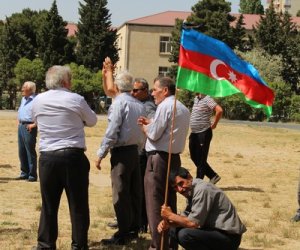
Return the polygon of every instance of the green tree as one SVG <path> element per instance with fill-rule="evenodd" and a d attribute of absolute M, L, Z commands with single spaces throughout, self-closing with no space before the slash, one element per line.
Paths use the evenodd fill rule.
<path fill-rule="evenodd" d="M 104 92 L 102 86 L 102 73 L 103 72 L 99 71 L 95 73 L 86 68 L 82 65 L 78 66 L 77 64 L 71 62 L 70 66 L 72 73 L 72 91 L 73 91 L 85 97 L 86 100 L 91 107 L 95 107 L 95 102 L 94 98 L 99 97 L 104 95 Z"/>
<path fill-rule="evenodd" d="M 42 60 L 46 69 L 53 65 L 62 65 L 70 62 L 74 59 L 72 50 L 69 48 L 72 46 L 67 37 L 68 32 L 66 28 L 67 22 L 63 21 L 62 17 L 58 13 L 57 5 L 55 0 L 54 0 L 50 10 L 47 14 L 47 16 L 40 33 L 38 38 L 39 46 L 39 56 Z"/>
<path fill-rule="evenodd" d="M 261 0 L 240 0 L 240 7 L 239 12 L 243 14 L 264 14 L 264 8 L 262 4 L 261 5 Z"/>
<path fill-rule="evenodd" d="M 244 26 L 245 25 L 244 21 L 244 17 L 242 13 L 238 18 L 238 19 L 235 26 L 232 31 L 232 36 L 234 40 L 235 48 L 241 51 L 244 51 L 252 49 L 253 45 L 251 36 L 246 37 L 246 30 Z"/>
<path fill-rule="evenodd" d="M 19 86 L 20 87 L 26 81 L 32 81 L 36 83 L 37 91 L 38 92 L 42 89 L 46 88 L 45 87 L 44 83 L 45 73 L 45 69 L 43 63 L 41 59 L 37 58 L 33 60 L 32 61 L 26 58 L 21 58 L 16 65 L 14 69 L 15 76 L 16 82 Z"/>
<path fill-rule="evenodd" d="M 208 35 L 224 42 L 233 49 L 236 45 L 235 40 L 232 36 L 232 28 L 230 24 L 235 20 L 235 17 L 230 14 L 231 8 L 231 4 L 224 0 L 202 0 L 195 4 L 192 8 L 192 14 L 187 20 L 192 23 L 198 26 L 197 30 Z"/>
<path fill-rule="evenodd" d="M 289 109 L 290 117 L 290 118 L 292 121 L 300 123 L 300 95 L 293 94 L 291 98 L 291 104 Z"/>
<path fill-rule="evenodd" d="M 279 16 L 276 12 L 272 1 L 269 7 L 266 11 L 266 12 L 265 16 L 261 16 L 260 20 L 256 28 L 255 33 L 256 40 L 259 46 L 261 47 L 271 55 L 278 55 L 280 54 L 282 49 L 285 44 L 283 38 L 282 40 L 282 36 L 281 21 Z"/>
<path fill-rule="evenodd" d="M 102 67 L 102 63 L 107 56 L 109 56 L 115 64 L 118 60 L 117 37 L 117 29 L 112 28 L 110 18 L 112 17 L 107 8 L 107 0 L 84 0 L 81 2 L 79 2 L 80 8 L 79 7 L 80 20 L 78 24 L 78 28 L 77 37 L 78 38 L 77 57 L 78 64 L 82 64 L 94 72 L 96 72 Z"/>
<path fill-rule="evenodd" d="M 291 21 L 291 17 L 289 13 L 285 12 L 285 13 L 280 15 L 281 21 L 282 35 L 282 39 L 286 45 L 282 47 L 282 49 L 280 53 L 282 57 L 283 69 L 281 73 L 284 81 L 291 85 L 291 89 L 300 95 L 300 88 L 298 88 L 298 84 L 300 81 L 300 34 L 297 29 L 297 25 Z"/>
<path fill-rule="evenodd" d="M 296 14 L 297 17 L 300 17 L 300 10 L 298 10 Z"/>

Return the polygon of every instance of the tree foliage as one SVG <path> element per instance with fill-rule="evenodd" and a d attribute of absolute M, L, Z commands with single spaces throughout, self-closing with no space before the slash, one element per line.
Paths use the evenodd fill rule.
<path fill-rule="evenodd" d="M 281 74 L 282 77 L 285 82 L 291 85 L 292 90 L 299 94 L 300 92 L 299 84 L 300 80 L 300 36 L 296 24 L 291 21 L 291 17 L 286 11 L 284 14 L 280 13 L 276 13 L 274 7 L 273 2 L 271 2 L 269 9 L 267 9 L 265 17 L 261 17 L 261 19 L 257 26 L 256 35 L 258 45 L 271 55 L 280 55 L 282 59 L 283 67 Z"/>
<path fill-rule="evenodd" d="M 107 56 L 109 56 L 115 64 L 118 60 L 117 37 L 117 30 L 112 28 L 111 25 L 109 10 L 107 8 L 107 0 L 84 0 L 81 2 L 79 2 L 80 8 L 79 7 L 80 20 L 78 24 L 78 29 L 77 36 L 78 40 L 77 55 L 78 63 L 83 65 L 88 68 L 94 72 L 96 72 L 102 67 L 102 63 Z"/>
<path fill-rule="evenodd" d="M 51 8 L 47 15 L 46 19 L 44 23 L 38 40 L 39 44 L 39 55 L 43 62 L 46 69 L 53 65 L 62 65 L 72 61 L 73 57 L 72 45 L 67 38 L 68 30 L 65 28 L 67 24 L 58 13 L 57 5 L 55 0 L 54 0 Z"/>
<path fill-rule="evenodd" d="M 71 63 L 70 66 L 72 73 L 72 91 L 73 91 L 85 97 L 86 100 L 91 107 L 95 107 L 95 97 L 99 97 L 105 95 L 102 86 L 102 73 L 103 72 L 99 71 L 95 73 L 86 68 L 82 65 L 79 66 L 75 63 Z"/>
<path fill-rule="evenodd" d="M 18 84 L 20 88 L 22 84 L 26 81 L 32 81 L 36 83 L 37 91 L 38 93 L 41 89 L 45 88 L 44 82 L 45 74 L 45 69 L 43 63 L 41 59 L 37 58 L 33 60 L 32 61 L 26 58 L 21 58 L 18 62 L 14 70 L 17 85 Z"/>
<path fill-rule="evenodd" d="M 261 0 L 240 0 L 240 7 L 239 12 L 243 14 L 264 14 L 264 8 L 262 4 L 261 5 Z"/>
<path fill-rule="evenodd" d="M 224 42 L 233 49 L 236 46 L 235 41 L 232 36 L 233 31 L 230 25 L 236 18 L 230 14 L 231 8 L 231 4 L 224 0 L 202 0 L 195 4 L 192 8 L 192 14 L 187 20 L 192 23 L 198 26 L 197 30 L 208 35 Z"/>

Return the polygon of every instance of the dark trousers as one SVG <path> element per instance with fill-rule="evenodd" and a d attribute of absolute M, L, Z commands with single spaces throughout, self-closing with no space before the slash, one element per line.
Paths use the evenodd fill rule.
<path fill-rule="evenodd" d="M 18 127 L 18 146 L 19 156 L 21 168 L 21 177 L 26 177 L 27 179 L 30 175 L 30 177 L 37 178 L 37 154 L 35 149 L 36 143 L 37 132 L 37 128 L 33 128 L 30 133 L 27 129 L 27 125 L 29 124 L 19 124 Z"/>
<path fill-rule="evenodd" d="M 157 228 L 158 225 L 162 219 L 161 214 L 161 207 L 164 203 L 165 197 L 165 192 L 166 180 L 168 161 L 168 153 L 156 153 L 156 154 L 148 156 L 147 166 L 144 180 L 145 190 L 146 205 L 148 221 L 152 239 L 150 249 L 160 249 L 161 239 L 161 234 L 158 233 Z M 167 205 L 171 207 L 172 210 L 175 214 L 177 211 L 177 202 L 176 193 L 174 189 L 169 186 L 168 194 L 168 198 Z M 171 156 L 171 172 L 177 169 L 181 166 L 181 162 L 179 154 Z M 177 245 L 173 241 L 169 241 L 168 230 L 164 234 L 164 249 L 170 249 L 168 248 L 176 249 Z"/>
<path fill-rule="evenodd" d="M 237 250 L 240 244 L 241 240 L 241 235 L 233 234 L 229 234 L 217 230 L 213 230 L 197 228 L 171 228 L 170 233 L 171 237 L 174 237 L 183 248 L 187 250 L 200 250 L 198 249 L 205 250 Z"/>
<path fill-rule="evenodd" d="M 209 150 L 210 144 L 212 137 L 212 129 L 210 128 L 205 131 L 200 133 L 191 133 L 189 137 L 189 149 L 191 158 L 197 168 L 197 173 L 196 178 L 198 178 L 203 179 L 205 175 L 206 176 L 210 179 L 217 175 L 216 174 L 207 161 Z"/>
<path fill-rule="evenodd" d="M 88 249 L 88 230 L 90 221 L 89 216 L 88 191 L 89 181 L 89 175 L 90 165 L 88 160 L 83 151 L 83 150 L 70 149 L 68 150 L 60 150 L 41 153 L 39 161 L 39 168 L 40 184 L 42 200 L 42 207 L 38 232 L 38 249 L 56 249 L 56 242 L 58 234 L 58 224 L 57 217 L 61 196 L 64 189 L 68 200 L 72 227 L 72 249 Z"/>
<path fill-rule="evenodd" d="M 139 231 L 141 212 L 141 177 L 139 165 L 139 159 L 137 146 L 125 146 L 123 147 L 119 147 L 111 150 L 111 173 L 112 187 L 113 203 L 115 212 L 117 219 L 119 229 L 118 234 L 120 236 L 125 236 L 131 231 Z"/>
<path fill-rule="evenodd" d="M 140 229 L 144 230 L 145 233 L 147 231 L 148 223 L 146 208 L 145 192 L 144 185 L 144 179 L 147 163 L 147 156 L 145 151 L 143 151 L 139 156 L 139 160 L 141 175 L 141 188 L 142 192 L 141 211 L 141 220 Z"/>

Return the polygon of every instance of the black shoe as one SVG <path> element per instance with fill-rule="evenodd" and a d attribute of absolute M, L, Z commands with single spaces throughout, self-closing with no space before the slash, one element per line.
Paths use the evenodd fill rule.
<path fill-rule="evenodd" d="M 291 220 L 291 222 L 299 222 L 300 220 L 300 214 L 296 214 Z"/>
<path fill-rule="evenodd" d="M 133 240 L 138 238 L 138 231 L 130 231 L 126 236 L 127 239 L 129 240 Z"/>
<path fill-rule="evenodd" d="M 142 225 L 139 230 L 140 233 L 147 233 L 148 226 L 146 225 Z"/>
<path fill-rule="evenodd" d="M 20 177 L 16 177 L 15 180 L 27 180 L 29 178 L 26 176 L 18 176 Z"/>
<path fill-rule="evenodd" d="M 125 237 L 112 236 L 110 239 L 102 239 L 100 243 L 103 245 L 107 246 L 108 245 L 126 245 L 127 241 L 125 238 Z"/>
<path fill-rule="evenodd" d="M 29 182 L 36 182 L 37 180 L 37 178 L 31 176 L 26 180 Z"/>
<path fill-rule="evenodd" d="M 106 225 L 113 229 L 117 229 L 118 227 L 118 222 L 116 221 L 112 221 L 114 222 L 110 222 Z"/>

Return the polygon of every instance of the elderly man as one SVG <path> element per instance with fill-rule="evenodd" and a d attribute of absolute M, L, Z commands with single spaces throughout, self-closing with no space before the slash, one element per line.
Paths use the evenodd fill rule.
<path fill-rule="evenodd" d="M 141 202 L 141 188 L 140 190 L 141 181 L 138 150 L 142 148 L 144 140 L 144 136 L 137 123 L 138 117 L 144 114 L 143 104 L 135 98 L 130 93 L 133 88 L 133 78 L 128 72 L 124 71 L 117 75 L 114 82 L 118 93 L 108 111 L 108 127 L 100 147 L 97 153 L 98 157 L 96 161 L 96 166 L 100 171 L 102 159 L 107 155 L 109 149 L 111 154 L 111 177 L 112 183 L 113 203 L 119 230 L 109 239 L 104 239 L 100 242 L 104 245 L 125 245 L 132 239 L 138 237 L 138 232 L 140 224 Z"/>
<path fill-rule="evenodd" d="M 18 129 L 18 142 L 19 156 L 21 168 L 21 172 L 20 176 L 15 179 L 19 180 L 27 180 L 31 182 L 37 181 L 37 156 L 35 148 L 36 144 L 37 130 L 36 125 L 33 120 L 32 113 L 32 104 L 35 97 L 36 86 L 34 82 L 28 81 L 23 84 L 22 89 L 22 98 L 20 106 L 18 112 L 18 122 L 19 120 Z"/>
<path fill-rule="evenodd" d="M 169 148 L 175 97 L 175 83 L 171 78 L 165 77 L 159 77 L 154 80 L 154 85 L 152 95 L 158 108 L 152 120 L 144 117 L 140 117 L 139 122 L 147 137 L 145 148 L 148 155 L 147 165 L 144 182 L 145 182 L 145 188 L 147 215 L 152 238 L 151 244 L 149 249 L 160 249 L 161 235 L 157 232 L 157 227 L 161 219 L 160 208 L 164 202 Z M 176 110 L 173 130 L 173 134 L 171 154 L 171 172 L 180 167 L 181 163 L 180 154 L 183 152 L 189 127 L 190 111 L 180 102 L 176 100 Z M 173 189 L 169 189 L 168 202 L 174 211 L 176 211 L 176 193 Z M 168 242 L 168 234 L 164 234 L 164 249 L 177 248 L 172 242 Z"/>
<path fill-rule="evenodd" d="M 139 100 L 143 103 L 145 109 L 146 117 L 150 119 L 154 116 L 156 110 L 156 106 L 152 97 L 150 93 L 149 92 L 149 86 L 147 81 L 143 78 L 135 78 L 134 83 L 134 87 L 132 91 L 132 96 Z M 148 228 L 148 222 L 146 210 L 145 196 L 144 185 L 144 179 L 147 162 L 147 157 L 146 152 L 144 147 L 139 153 L 139 161 L 141 172 L 141 176 L 142 184 L 141 182 L 142 196 L 141 219 L 140 232 L 146 233 Z"/>
<path fill-rule="evenodd" d="M 211 183 L 207 183 L 201 179 L 193 179 L 187 169 L 181 167 L 175 173 L 171 173 L 169 178 L 170 184 L 177 192 L 187 198 L 187 205 L 186 209 L 182 215 L 177 215 L 169 206 L 162 206 L 161 213 L 163 219 L 158 226 L 158 231 L 162 232 L 172 227 L 171 236 L 175 238 L 182 247 L 187 250 L 196 250 L 200 249 L 211 250 L 237 250 L 240 244 L 242 235 L 246 230 L 237 213 L 233 205 L 223 191 L 219 189 Z"/>
<path fill-rule="evenodd" d="M 90 164 L 84 152 L 86 149 L 85 141 L 84 126 L 90 127 L 95 125 L 97 121 L 96 114 L 92 111 L 83 97 L 70 91 L 71 87 L 71 71 L 69 67 L 65 66 L 53 66 L 48 71 L 46 75 L 46 86 L 49 90 L 37 96 L 34 101 L 33 106 L 33 116 L 39 128 L 40 136 L 39 151 L 40 149 L 39 167 L 40 185 L 42 201 L 42 207 L 38 232 L 38 245 L 36 249 L 56 249 L 56 242 L 58 234 L 58 226 L 57 217 L 61 195 L 64 189 L 68 199 L 72 228 L 72 250 L 83 250 L 88 249 L 88 231 L 90 220 L 89 216 L 88 193 Z"/>

